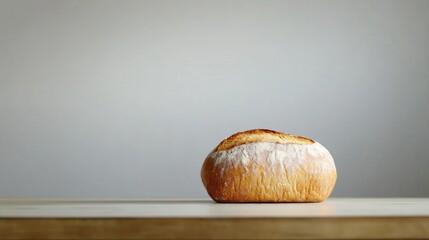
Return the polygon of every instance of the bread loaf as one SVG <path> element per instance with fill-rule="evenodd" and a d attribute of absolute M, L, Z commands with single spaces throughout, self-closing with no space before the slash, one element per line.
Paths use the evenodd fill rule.
<path fill-rule="evenodd" d="M 326 148 L 319 143 L 307 138 L 264 129 L 256 129 L 237 133 L 225 139 L 207 156 L 202 167 L 201 176 L 204 185 L 211 198 L 218 202 L 319 202 L 328 198 L 334 187 L 337 176 L 333 158 Z"/>

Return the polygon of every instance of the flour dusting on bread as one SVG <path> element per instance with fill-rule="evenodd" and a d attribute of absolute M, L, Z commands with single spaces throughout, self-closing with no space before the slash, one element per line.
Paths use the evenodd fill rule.
<path fill-rule="evenodd" d="M 328 159 L 328 161 L 317 161 L 316 164 L 318 164 L 317 169 L 321 168 L 325 169 L 327 165 L 331 165 L 327 167 L 333 167 L 334 163 L 331 155 L 321 144 L 316 142 L 312 144 L 303 145 L 299 144 L 283 144 L 267 142 L 254 142 L 252 143 L 240 145 L 228 150 L 220 151 L 213 151 L 206 157 L 209 158 L 215 159 L 215 166 L 221 164 L 223 168 L 228 168 L 240 165 L 246 168 L 246 170 L 250 171 L 249 166 L 266 165 L 269 167 L 270 172 L 285 172 L 292 171 L 303 166 L 303 164 L 310 159 Z"/>
<path fill-rule="evenodd" d="M 203 165 L 201 172 L 202 181 L 209 194 L 215 201 L 222 202 L 319 202 L 325 200 L 333 190 L 337 178 L 335 165 L 332 157 L 328 150 L 318 142 L 307 138 L 264 129 L 256 129 L 237 133 L 223 140 L 207 157 Z"/>

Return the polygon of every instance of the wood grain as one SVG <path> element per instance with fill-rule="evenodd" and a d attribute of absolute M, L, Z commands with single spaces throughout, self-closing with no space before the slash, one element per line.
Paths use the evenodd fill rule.
<path fill-rule="evenodd" d="M 288 218 L 301 217 L 305 218 L 318 217 L 424 217 L 429 216 L 429 199 L 425 198 L 407 199 L 381 198 L 377 199 L 357 198 L 343 198 L 337 199 L 333 198 L 320 203 L 307 203 L 265 204 L 261 203 L 251 204 L 219 204 L 209 200 L 92 200 L 0 200 L 0 218 L 11 217 L 40 218 L 48 217 L 55 218 L 89 218 L 93 217 L 108 218 L 178 218 L 182 217 L 201 218 L 249 218 L 253 217 L 268 218 Z"/>
<path fill-rule="evenodd" d="M 179 219 L 175 218 L 155 219 L 123 219 L 0 219 L 0 239 L 418 239 L 429 238 L 429 218 L 335 218 L 305 219 L 301 218 L 291 219 L 272 218 L 268 219 L 255 218 L 249 219 Z"/>
<path fill-rule="evenodd" d="M 429 239 L 429 199 L 331 199 L 323 203 L 313 204 L 216 204 L 211 201 L 143 200 L 91 200 L 0 200 L 0 239 L 104 239 L 108 240 L 119 239 Z"/>

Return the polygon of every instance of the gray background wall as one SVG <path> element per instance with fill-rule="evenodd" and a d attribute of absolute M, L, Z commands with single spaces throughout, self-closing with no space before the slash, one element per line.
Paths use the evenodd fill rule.
<path fill-rule="evenodd" d="M 255 128 L 268 128 L 314 138 L 327 147 L 335 158 L 339 176 L 333 197 L 429 197 L 429 1 L 0 1 L 0 197 L 67 197 L 74 198 L 207 197 L 199 176 L 200 167 L 207 153 L 224 138 L 237 131 Z"/>

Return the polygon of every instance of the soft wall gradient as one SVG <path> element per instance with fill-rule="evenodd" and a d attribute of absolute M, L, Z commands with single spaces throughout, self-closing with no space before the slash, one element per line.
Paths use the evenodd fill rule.
<path fill-rule="evenodd" d="M 330 150 L 335 159 L 339 176 L 333 197 L 429 197 L 429 1 L 66 1 L 2 1 L 0 5 L 0 197 L 27 198 L 143 198 L 175 197 L 208 198 L 200 179 L 200 167 L 207 154 L 224 138 L 237 131 L 255 128 L 267 128 L 314 138 Z"/>

